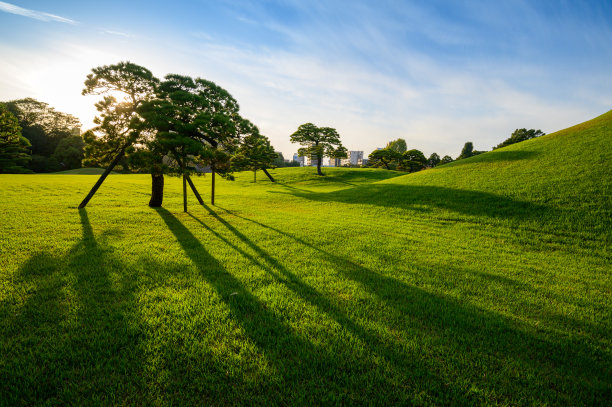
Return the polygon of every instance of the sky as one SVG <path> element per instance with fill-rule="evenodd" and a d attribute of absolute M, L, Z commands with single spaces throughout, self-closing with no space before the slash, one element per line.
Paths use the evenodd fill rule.
<path fill-rule="evenodd" d="M 612 110 L 612 2 L 608 0 L 551 1 L 489 0 L 368 1 L 354 0 L 305 0 L 95 1 L 36 1 L 14 0 L 0 3 L 0 102 L 32 96 L 80 119 L 84 130 L 93 126 L 95 96 L 81 96 L 84 80 L 92 68 L 127 60 L 150 69 L 160 79 L 171 72 L 209 79 L 229 91 L 240 104 L 242 115 L 253 122 L 285 158 L 291 158 L 299 146 L 290 143 L 289 137 L 303 122 L 337 129 L 346 148 L 368 153 L 394 139 L 404 138 L 409 148 L 456 157 L 466 141 L 472 141 L 476 150 L 489 150 L 504 140 L 517 128 L 536 128 L 549 134 Z"/>

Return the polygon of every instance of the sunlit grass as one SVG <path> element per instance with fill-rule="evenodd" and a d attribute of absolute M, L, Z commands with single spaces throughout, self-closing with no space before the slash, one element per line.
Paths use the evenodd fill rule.
<path fill-rule="evenodd" d="M 604 404 L 611 397 L 610 208 L 610 114 L 588 125 L 513 146 L 441 168 L 410 175 L 380 170 L 328 169 L 323 179 L 311 167 L 273 170 L 279 182 L 273 185 L 264 176 L 252 184 L 252 173 L 239 173 L 235 182 L 217 181 L 216 206 L 199 206 L 191 194 L 188 213 L 182 212 L 180 179 L 167 177 L 164 209 L 149 209 L 150 175 L 111 175 L 84 211 L 75 209 L 96 179 L 93 175 L 0 175 L 2 229 L 0 246 L 0 405 L 65 404 L 153 405 L 264 404 L 531 404 L 578 405 Z M 193 179 L 205 200 L 209 202 L 210 175 Z"/>

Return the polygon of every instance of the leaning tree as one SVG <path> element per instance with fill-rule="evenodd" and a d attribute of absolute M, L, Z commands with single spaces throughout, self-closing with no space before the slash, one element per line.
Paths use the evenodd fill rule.
<path fill-rule="evenodd" d="M 269 139 L 265 136 L 260 134 L 256 126 L 252 125 L 252 132 L 244 137 L 236 153 L 232 158 L 232 167 L 237 170 L 253 170 L 254 182 L 256 182 L 256 174 L 258 170 L 262 170 L 271 181 L 276 182 L 267 170 L 267 168 L 273 168 L 278 157 L 278 153 L 276 153 L 270 143 Z"/>
<path fill-rule="evenodd" d="M 321 176 L 324 175 L 321 171 L 321 165 L 324 156 L 335 158 L 347 158 L 347 149 L 342 146 L 338 132 L 334 128 L 326 127 L 318 127 L 311 123 L 306 123 L 299 126 L 297 130 L 290 137 L 291 143 L 298 143 L 305 147 L 298 149 L 298 156 L 308 156 L 317 160 L 317 174 Z"/>
<path fill-rule="evenodd" d="M 90 164 L 107 165 L 106 169 L 89 193 L 81 203 L 78 208 L 84 208 L 111 171 L 125 156 L 134 150 L 134 146 L 145 141 L 147 134 L 143 125 L 143 119 L 138 112 L 141 105 L 154 97 L 158 81 L 148 69 L 130 62 L 121 62 L 114 65 L 103 66 L 92 69 L 92 73 L 88 75 L 82 95 L 100 95 L 104 97 L 95 105 L 100 115 L 93 120 L 97 127 L 85 133 L 83 137 L 86 143 L 85 152 L 86 162 Z"/>

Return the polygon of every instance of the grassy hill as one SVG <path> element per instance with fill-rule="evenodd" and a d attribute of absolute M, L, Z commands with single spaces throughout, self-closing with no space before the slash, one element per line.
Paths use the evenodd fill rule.
<path fill-rule="evenodd" d="M 0 295 L 0 404 L 99 404 L 116 405 L 203 404 L 404 404 L 601 405 L 612 396 L 612 317 L 610 265 L 610 143 L 612 112 L 578 126 L 435 169 L 409 175 L 381 170 L 326 169 L 327 177 L 317 177 L 313 168 L 289 168 L 272 171 L 279 182 L 273 185 L 262 176 L 252 184 L 252 173 L 239 173 L 235 182 L 217 181 L 216 206 L 199 206 L 191 195 L 189 213 L 182 213 L 180 180 L 167 177 L 164 209 L 148 209 L 149 175 L 111 175 L 84 211 L 75 208 L 98 177 L 83 175 L 1 175 Z M 207 201 L 210 175 L 193 179 Z"/>

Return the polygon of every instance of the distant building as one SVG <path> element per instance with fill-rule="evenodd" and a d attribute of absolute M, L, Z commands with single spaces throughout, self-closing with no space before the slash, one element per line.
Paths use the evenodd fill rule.
<path fill-rule="evenodd" d="M 341 165 L 342 159 L 338 158 L 332 158 L 334 157 L 330 158 L 329 159 L 329 166 L 332 167 L 340 167 Z"/>
<path fill-rule="evenodd" d="M 363 160 L 363 151 L 349 151 L 348 154 L 347 158 L 343 159 L 342 158 L 341 165 L 344 166 L 357 166 L 361 165 L 361 161 Z"/>
<path fill-rule="evenodd" d="M 296 152 L 293 156 L 293 161 L 297 162 L 300 164 L 300 168 L 301 167 L 305 166 L 305 157 L 300 157 Z"/>

